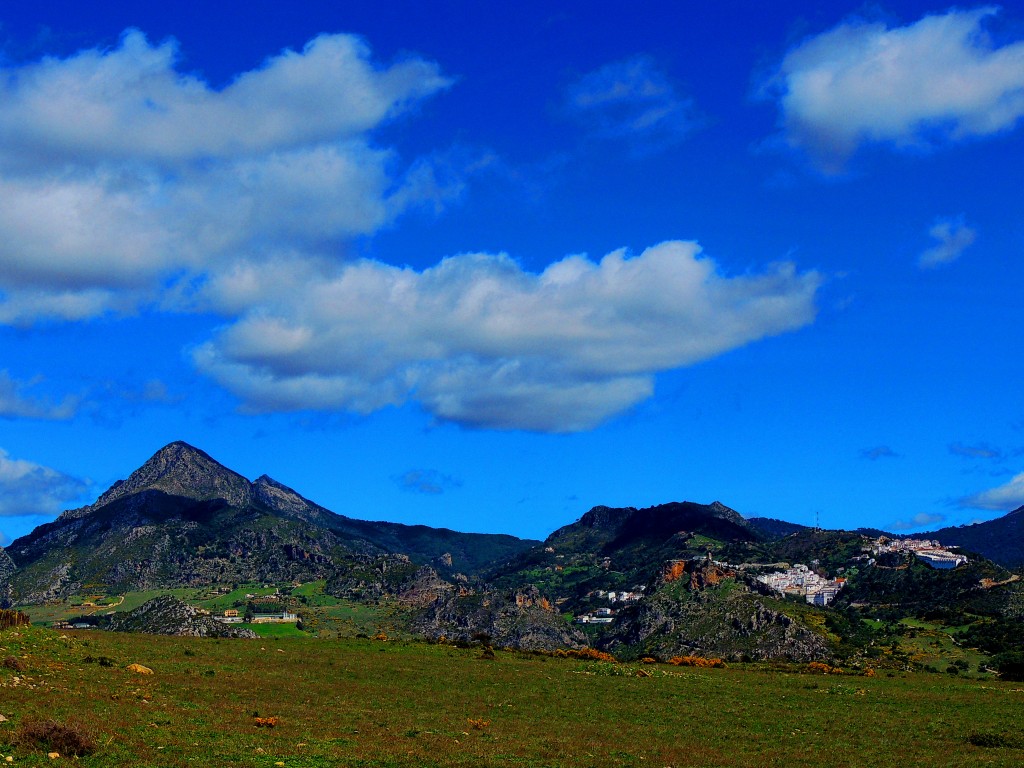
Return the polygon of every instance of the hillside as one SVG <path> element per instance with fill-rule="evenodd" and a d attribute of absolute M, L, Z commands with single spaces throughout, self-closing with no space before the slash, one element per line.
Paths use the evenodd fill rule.
<path fill-rule="evenodd" d="M 937 539 L 946 544 L 959 547 L 980 554 L 994 562 L 1009 568 L 1018 568 L 1024 565 L 1024 505 L 994 520 L 965 526 L 949 527 L 914 535 L 919 537 Z"/>
<path fill-rule="evenodd" d="M 486 575 L 496 583 L 507 586 L 529 583 L 536 585 L 567 608 L 581 607 L 592 590 L 632 590 L 645 583 L 669 560 L 701 556 L 726 550 L 730 546 L 761 541 L 762 537 L 737 512 L 718 502 L 707 505 L 691 502 L 676 502 L 641 509 L 598 506 L 590 510 L 575 522 L 557 529 L 542 543 L 502 564 Z"/>
<path fill-rule="evenodd" d="M 153 599 L 133 610 L 115 614 L 106 621 L 104 628 L 111 631 L 120 632 L 196 637 L 239 638 L 255 639 L 259 636 L 250 629 L 227 624 L 220 622 L 178 599 L 168 594 Z"/>

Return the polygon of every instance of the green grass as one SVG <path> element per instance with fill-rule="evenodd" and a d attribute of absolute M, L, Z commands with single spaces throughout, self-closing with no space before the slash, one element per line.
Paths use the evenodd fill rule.
<path fill-rule="evenodd" d="M 1024 711 L 1020 685 L 923 674 L 873 677 L 821 676 L 735 667 L 723 670 L 599 664 L 498 651 L 496 661 L 481 660 L 479 650 L 426 644 L 352 639 L 311 641 L 284 637 L 246 641 L 123 635 L 99 632 L 58 632 L 32 627 L 0 632 L 0 659 L 13 655 L 26 667 L 22 673 L 0 666 L 0 712 L 10 720 L 0 724 L 0 756 L 14 755 L 16 765 L 52 766 L 44 748 L 13 747 L 13 734 L 26 717 L 49 717 L 95 724 L 100 748 L 77 761 L 80 766 L 276 766 L 502 766 L 525 768 L 584 766 L 827 766 L 831 768 L 918 765 L 967 766 L 1020 766 L 1024 751 L 1013 747 Z M 254 727 L 253 713 L 280 719 L 274 729 Z M 140 676 L 125 669 L 133 661 L 154 669 L 154 675 Z"/>
<path fill-rule="evenodd" d="M 294 623 L 266 623 L 250 624 L 244 623 L 237 626 L 249 628 L 255 632 L 262 638 L 309 638 L 310 636 L 304 632 L 298 629 Z"/>

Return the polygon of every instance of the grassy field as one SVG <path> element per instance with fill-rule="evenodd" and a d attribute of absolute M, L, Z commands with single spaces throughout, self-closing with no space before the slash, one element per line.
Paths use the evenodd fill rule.
<path fill-rule="evenodd" d="M 97 751 L 77 759 L 80 766 L 456 766 L 811 766 L 1019 766 L 1024 760 L 1018 728 L 1024 713 L 1024 690 L 1020 685 L 935 674 L 864 677 L 806 674 L 794 669 L 701 669 L 654 665 L 616 665 L 498 651 L 496 660 L 482 660 L 479 649 L 369 639 L 307 640 L 282 637 L 253 640 L 221 640 L 53 631 L 34 626 L 0 631 L 0 749 L 18 765 L 52 765 L 46 745 L 15 744 L 20 727 L 35 717 L 88 724 L 96 733 Z M 136 662 L 154 670 L 152 675 L 137 674 L 126 667 Z M 256 716 L 277 719 L 274 727 L 257 727 Z"/>

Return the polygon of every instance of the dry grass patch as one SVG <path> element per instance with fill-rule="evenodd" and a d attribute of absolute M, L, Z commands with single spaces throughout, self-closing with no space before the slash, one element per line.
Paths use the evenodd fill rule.
<path fill-rule="evenodd" d="M 77 721 L 62 723 L 52 719 L 41 719 L 29 717 L 20 723 L 13 740 L 16 745 L 29 750 L 42 749 L 58 753 L 63 756 L 82 756 L 91 754 L 97 750 L 97 739 L 92 729 Z"/>

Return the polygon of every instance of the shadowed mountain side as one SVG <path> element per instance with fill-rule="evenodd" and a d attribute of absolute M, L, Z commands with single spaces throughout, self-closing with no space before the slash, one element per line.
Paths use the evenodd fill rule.
<path fill-rule="evenodd" d="M 754 517 L 747 520 L 748 524 L 763 535 L 766 539 L 774 539 L 781 538 L 799 532 L 808 528 L 808 526 L 798 524 L 773 518 Z"/>

